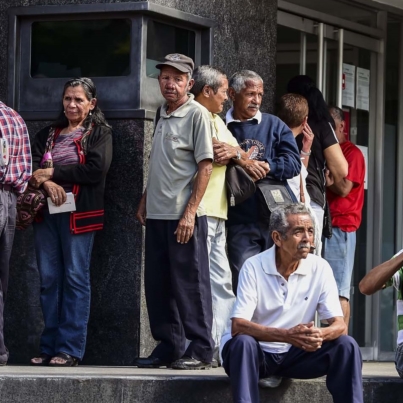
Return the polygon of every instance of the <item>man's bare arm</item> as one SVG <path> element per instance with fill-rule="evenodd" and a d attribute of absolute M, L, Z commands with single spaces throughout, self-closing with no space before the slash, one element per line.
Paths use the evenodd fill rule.
<path fill-rule="evenodd" d="M 178 226 L 174 234 L 177 236 L 177 242 L 182 243 L 187 243 L 193 234 L 196 214 L 197 210 L 206 190 L 212 171 L 212 161 L 208 159 L 198 162 L 198 171 L 194 183 L 192 193 L 181 219 L 179 221 Z"/>
<path fill-rule="evenodd" d="M 342 335 L 347 334 L 347 327 L 344 321 L 344 317 L 335 317 L 327 319 L 329 326 L 325 328 L 320 329 L 322 334 L 323 340 L 324 342 L 334 340 L 341 336 Z"/>
<path fill-rule="evenodd" d="M 345 197 L 349 194 L 353 187 L 354 183 L 351 181 L 345 178 L 344 178 L 339 181 L 338 183 L 334 182 L 331 186 L 327 186 L 332 192 L 341 197 Z"/>
<path fill-rule="evenodd" d="M 392 278 L 395 273 L 403 266 L 403 252 L 396 256 L 396 257 L 385 262 L 377 266 L 367 273 L 365 277 L 361 280 L 359 284 L 359 288 L 362 293 L 366 295 L 372 295 L 377 291 L 383 288 L 387 281 Z"/>
<path fill-rule="evenodd" d="M 233 337 L 241 334 L 248 335 L 259 341 L 276 342 L 289 343 L 296 347 L 309 351 L 315 351 L 322 346 L 323 338 L 319 329 L 313 327 L 313 322 L 306 324 L 300 324 L 289 329 L 274 328 L 263 326 L 241 318 L 232 318 L 232 330 L 231 332 Z"/>
<path fill-rule="evenodd" d="M 145 190 L 140 201 L 136 215 L 137 220 L 144 226 L 146 225 L 146 203 L 147 191 L 145 188 Z"/>
<path fill-rule="evenodd" d="M 338 143 L 326 148 L 323 152 L 326 160 L 326 164 L 332 175 L 334 179 L 335 183 L 337 183 L 348 175 L 348 164 L 345 158 L 341 149 L 340 145 Z"/>
<path fill-rule="evenodd" d="M 272 328 L 254 323 L 245 319 L 237 318 L 232 318 L 231 333 L 233 337 L 239 335 L 248 335 L 254 337 L 257 341 L 278 342 L 284 342 L 286 330 L 284 329 Z"/>

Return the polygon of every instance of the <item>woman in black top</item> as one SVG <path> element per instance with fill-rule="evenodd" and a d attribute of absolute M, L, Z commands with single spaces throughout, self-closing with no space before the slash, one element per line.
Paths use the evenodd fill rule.
<path fill-rule="evenodd" d="M 299 75 L 290 80 L 287 86 L 287 92 L 299 94 L 303 96 L 307 99 L 309 108 L 308 123 L 312 130 L 315 136 L 312 144 L 308 167 L 308 175 L 306 179 L 307 189 L 311 199 L 311 206 L 317 216 L 321 233 L 323 224 L 324 208 L 326 200 L 325 189 L 325 171 L 328 169 L 336 184 L 338 182 L 348 174 L 348 166 L 341 149 L 334 131 L 334 121 L 328 110 L 328 106 L 325 101 L 322 94 L 310 77 L 303 75 Z M 300 151 L 302 147 L 302 137 L 301 135 L 296 138 Z M 321 245 L 316 245 L 318 254 L 320 254 Z"/>
<path fill-rule="evenodd" d="M 47 207 L 42 210 L 42 221 L 34 223 L 35 246 L 41 282 L 41 304 L 45 324 L 40 343 L 40 355 L 31 360 L 31 365 L 74 366 L 82 359 L 85 351 L 87 329 L 90 307 L 90 261 L 95 232 L 103 228 L 105 178 L 111 162 L 112 154 L 112 132 L 97 104 L 95 84 L 88 78 L 77 78 L 66 82 L 63 91 L 61 112 L 56 122 L 37 133 L 32 147 L 33 167 L 34 172 L 30 180 L 31 185 L 45 189 L 54 207 L 65 205 L 68 193 L 75 202 L 75 210 L 50 214 Z"/>

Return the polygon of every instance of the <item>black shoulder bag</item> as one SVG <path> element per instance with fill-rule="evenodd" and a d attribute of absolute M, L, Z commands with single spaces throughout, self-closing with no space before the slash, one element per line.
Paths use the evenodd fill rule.
<path fill-rule="evenodd" d="M 323 170 L 323 168 L 320 168 L 314 154 L 313 155 L 312 153 L 311 158 L 313 157 L 315 161 L 316 168 L 320 173 L 322 177 L 322 182 L 321 180 L 322 187 L 321 191 L 322 191 L 324 198 L 325 202 L 324 209 L 324 213 L 323 224 L 322 235 L 328 239 L 332 238 L 332 221 L 329 204 L 328 204 L 326 192 L 325 181 Z"/>
<path fill-rule="evenodd" d="M 255 183 L 252 179 L 242 167 L 234 163 L 229 163 L 227 166 L 225 178 L 226 182 L 227 195 L 229 206 L 233 207 L 234 206 L 241 203 L 250 197 L 255 193 L 256 187 Z"/>

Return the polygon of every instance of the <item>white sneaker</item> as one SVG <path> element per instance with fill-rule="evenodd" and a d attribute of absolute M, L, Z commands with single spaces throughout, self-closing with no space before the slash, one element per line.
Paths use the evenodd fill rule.
<path fill-rule="evenodd" d="M 278 376 L 273 376 L 269 377 L 260 379 L 258 383 L 260 387 L 265 388 L 275 388 L 279 386 L 282 380 L 282 377 Z"/>

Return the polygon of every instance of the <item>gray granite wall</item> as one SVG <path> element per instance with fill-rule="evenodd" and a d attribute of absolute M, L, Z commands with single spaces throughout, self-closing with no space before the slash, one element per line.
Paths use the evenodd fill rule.
<path fill-rule="evenodd" d="M 146 169 L 152 130 L 152 122 L 140 120 L 108 120 L 114 126 L 114 155 L 106 186 L 106 214 L 105 229 L 96 236 L 91 265 L 92 287 L 92 302 L 87 347 L 84 363 L 98 365 L 129 365 L 138 354 L 147 355 L 153 345 L 148 329 L 147 316 L 141 288 L 143 231 L 135 219 L 135 210 L 142 192 Z M 257 71 L 264 79 L 266 96 L 262 107 L 263 111 L 270 111 L 273 105 L 275 78 L 276 12 L 277 0 L 251 0 L 247 2 L 236 0 L 155 0 L 156 3 L 215 20 L 213 51 L 214 65 L 223 69 L 230 75 L 237 70 L 247 68 Z M 10 362 L 27 363 L 30 357 L 38 352 L 39 337 L 42 327 L 42 318 L 39 303 L 39 279 L 32 242 L 32 228 L 24 232 L 16 233 L 11 265 L 11 275 L 5 315 L 6 341 L 10 351 Z M 0 52 L 0 100 L 7 100 L 7 51 L 8 25 L 7 8 L 20 6 L 108 3 L 115 1 L 96 0 L 2 0 L 0 4 L 0 46 L 4 51 Z M 48 122 L 27 122 L 31 136 Z"/>
<path fill-rule="evenodd" d="M 213 32 L 213 64 L 226 72 L 228 76 L 241 69 L 253 70 L 263 77 L 264 83 L 265 95 L 262 106 L 262 111 L 271 112 L 274 106 L 275 74 L 276 70 L 275 66 L 277 31 L 277 0 L 211 0 L 207 1 L 195 0 L 152 0 L 157 4 L 178 9 L 182 11 L 208 18 L 217 22 Z"/>

